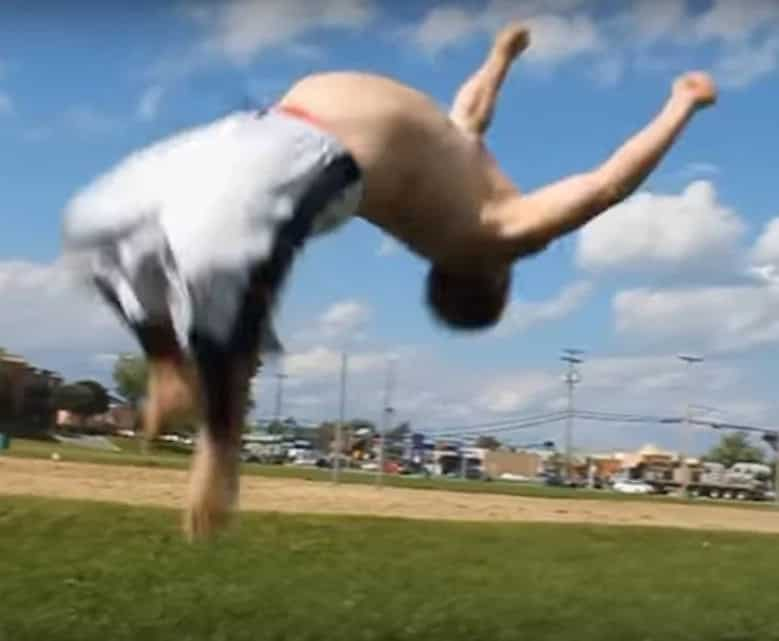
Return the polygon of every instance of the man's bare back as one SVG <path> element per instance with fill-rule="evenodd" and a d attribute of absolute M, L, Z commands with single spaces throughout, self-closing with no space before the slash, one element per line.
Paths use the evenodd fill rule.
<path fill-rule="evenodd" d="M 479 217 L 483 202 L 489 200 L 493 182 L 490 178 L 488 157 L 479 139 L 466 137 L 429 96 L 387 77 L 354 72 L 336 72 L 306 77 L 292 87 L 281 101 L 281 105 L 301 108 L 311 114 L 352 152 L 364 175 L 365 197 L 360 210 L 361 216 L 398 238 L 417 254 L 432 260 L 467 260 L 480 254 L 479 237 L 483 230 Z"/>

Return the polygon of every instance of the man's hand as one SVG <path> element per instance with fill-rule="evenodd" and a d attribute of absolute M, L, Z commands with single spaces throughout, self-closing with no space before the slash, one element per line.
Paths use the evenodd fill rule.
<path fill-rule="evenodd" d="M 512 23 L 501 30 L 497 35 L 495 39 L 495 50 L 502 55 L 512 59 L 516 57 L 530 45 L 530 33 L 528 28 L 522 24 L 518 23 Z"/>
<path fill-rule="evenodd" d="M 704 108 L 714 104 L 717 99 L 717 88 L 711 76 L 703 72 L 688 72 L 678 77 L 673 84 L 673 94 L 687 97 L 697 109 Z"/>

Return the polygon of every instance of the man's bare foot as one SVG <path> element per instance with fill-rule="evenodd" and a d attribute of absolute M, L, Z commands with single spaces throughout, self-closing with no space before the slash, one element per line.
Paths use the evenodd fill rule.
<path fill-rule="evenodd" d="M 675 95 L 682 95 L 690 99 L 696 108 L 703 108 L 714 104 L 717 99 L 717 88 L 715 83 L 711 76 L 703 72 L 688 72 L 678 77 L 675 81 L 673 87 L 673 91 Z"/>
<path fill-rule="evenodd" d="M 501 55 L 513 59 L 526 49 L 530 43 L 530 33 L 529 28 L 520 23 L 513 23 L 500 30 L 495 39 L 494 50 Z"/>

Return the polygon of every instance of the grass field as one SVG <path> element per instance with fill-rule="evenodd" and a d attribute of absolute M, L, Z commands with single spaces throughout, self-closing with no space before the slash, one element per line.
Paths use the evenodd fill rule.
<path fill-rule="evenodd" d="M 633 528 L 482 524 L 254 514 L 243 514 L 239 526 L 212 545 L 184 545 L 169 511 L 100 504 L 0 497 L 0 641 L 193 640 L 354 640 L 541 641 L 681 640 L 732 641 L 779 639 L 774 587 L 779 554 L 777 537 Z"/>

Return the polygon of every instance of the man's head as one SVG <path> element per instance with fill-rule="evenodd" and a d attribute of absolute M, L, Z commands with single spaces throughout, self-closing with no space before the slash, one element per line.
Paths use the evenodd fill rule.
<path fill-rule="evenodd" d="M 459 272 L 448 270 L 433 264 L 428 274 L 426 286 L 426 300 L 436 318 L 451 328 L 465 330 L 473 330 L 486 329 L 495 325 L 500 319 L 507 303 L 511 281 L 511 273 L 509 269 L 467 271 Z"/>

